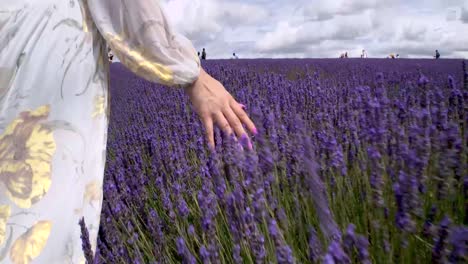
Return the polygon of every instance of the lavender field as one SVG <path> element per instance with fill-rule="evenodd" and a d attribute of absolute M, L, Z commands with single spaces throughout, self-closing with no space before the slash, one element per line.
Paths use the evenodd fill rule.
<path fill-rule="evenodd" d="M 308 59 L 304 60 L 243 60 L 205 61 L 205 70 L 221 81 L 240 103 L 245 104 L 260 133 L 253 138 L 254 148 L 249 151 L 243 139 L 240 144 L 216 131 L 217 151 L 212 153 L 206 147 L 203 128 L 182 90 L 149 83 L 135 76 L 118 63 L 111 65 L 111 112 L 104 189 L 104 200 L 96 259 L 100 263 L 468 263 L 468 71 L 463 60 Z"/>

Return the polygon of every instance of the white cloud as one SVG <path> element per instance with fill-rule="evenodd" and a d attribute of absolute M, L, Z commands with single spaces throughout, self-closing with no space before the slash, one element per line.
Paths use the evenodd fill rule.
<path fill-rule="evenodd" d="M 316 3 L 307 5 L 304 7 L 302 7 L 302 13 L 307 19 L 321 21 L 329 20 L 333 18 L 337 11 L 339 7 L 339 2 L 337 1 L 321 1 Z"/>
<path fill-rule="evenodd" d="M 224 0 L 223 1 L 215 0 L 170 0 L 164 2 L 164 6 L 167 13 L 173 23 L 178 30 L 187 35 L 192 39 L 204 41 L 208 40 L 212 41 L 218 38 L 218 34 L 223 33 L 228 27 L 233 28 L 263 23 L 268 15 L 267 11 L 260 6 L 241 2 L 236 2 Z"/>
<path fill-rule="evenodd" d="M 389 0 L 338 0 L 334 1 L 322 0 L 299 0 L 293 4 L 288 0 L 164 0 L 165 7 L 169 16 L 179 30 L 190 38 L 198 50 L 205 46 L 210 58 L 228 58 L 234 51 L 242 57 L 335 57 L 347 50 L 351 55 L 359 56 L 359 52 L 365 47 L 370 56 L 384 57 L 390 53 L 398 53 L 406 57 L 431 57 L 435 49 L 439 49 L 444 57 L 468 57 L 467 38 L 462 32 L 468 32 L 468 3 L 464 0 L 419 0 L 411 1 Z"/>
<path fill-rule="evenodd" d="M 297 35 L 299 28 L 291 27 L 287 21 L 282 21 L 278 23 L 278 24 L 275 30 L 271 32 L 266 33 L 260 40 L 256 42 L 256 48 L 260 51 L 273 51 L 286 48 L 289 46 L 296 44 L 297 40 L 298 40 Z"/>
<path fill-rule="evenodd" d="M 222 6 L 222 12 L 219 18 L 225 20 L 230 26 L 235 27 L 242 25 L 253 25 L 264 22 L 267 18 L 268 14 L 267 10 L 258 5 L 254 5 L 245 3 L 228 1 L 230 2 L 224 2 Z"/>

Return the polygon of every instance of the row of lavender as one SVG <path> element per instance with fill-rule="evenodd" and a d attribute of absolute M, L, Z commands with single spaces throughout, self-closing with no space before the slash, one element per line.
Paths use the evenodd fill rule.
<path fill-rule="evenodd" d="M 259 128 L 252 151 L 217 132 L 217 152 L 211 154 L 205 147 L 202 127 L 182 91 L 151 84 L 136 77 L 118 64 L 112 65 L 111 108 L 104 201 L 96 261 L 106 263 L 379 263 L 448 262 L 455 263 L 467 260 L 468 226 L 468 158 L 467 139 L 468 97 L 466 67 L 461 60 L 334 60 L 257 60 L 209 61 L 203 66 L 245 105 Z"/>

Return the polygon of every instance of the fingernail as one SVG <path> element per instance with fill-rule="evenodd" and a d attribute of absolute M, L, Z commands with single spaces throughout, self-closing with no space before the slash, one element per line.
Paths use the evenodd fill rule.
<path fill-rule="evenodd" d="M 244 151 L 244 149 L 241 143 L 238 143 L 238 145 L 241 151 Z"/>
<path fill-rule="evenodd" d="M 258 133 L 258 131 L 256 127 L 254 127 L 252 132 L 253 132 L 254 135 L 257 135 Z"/>
<path fill-rule="evenodd" d="M 248 146 L 249 150 L 253 150 L 253 146 L 250 140 L 249 139 Z"/>
<path fill-rule="evenodd" d="M 246 109 L 246 106 L 243 104 L 238 104 L 244 109 Z"/>
<path fill-rule="evenodd" d="M 210 142 L 207 144 L 209 149 L 211 150 L 215 150 L 215 145 Z"/>

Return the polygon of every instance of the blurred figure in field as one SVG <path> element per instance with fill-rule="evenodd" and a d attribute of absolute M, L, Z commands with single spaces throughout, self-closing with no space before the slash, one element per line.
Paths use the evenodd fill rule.
<path fill-rule="evenodd" d="M 398 54 L 396 54 L 396 59 L 400 58 L 400 55 Z"/>
<path fill-rule="evenodd" d="M 346 52 L 345 51 L 344 58 L 348 58 L 348 53 Z"/>
<path fill-rule="evenodd" d="M 198 58 L 201 59 L 199 50 L 197 53 Z"/>
<path fill-rule="evenodd" d="M 202 60 L 206 60 L 206 53 L 205 48 L 203 48 L 201 58 Z"/>
<path fill-rule="evenodd" d="M 395 59 L 395 54 L 391 53 L 388 58 Z"/>
<path fill-rule="evenodd" d="M 341 53 L 339 58 L 344 58 L 344 53 Z"/>
<path fill-rule="evenodd" d="M 362 51 L 361 58 L 367 58 L 367 52 L 363 49 Z"/>
<path fill-rule="evenodd" d="M 440 54 L 438 50 L 435 50 L 436 56 L 435 54 L 435 59 L 439 59 L 440 58 Z"/>
<path fill-rule="evenodd" d="M 234 52 L 233 55 L 232 59 L 238 59 L 238 57 Z"/>

